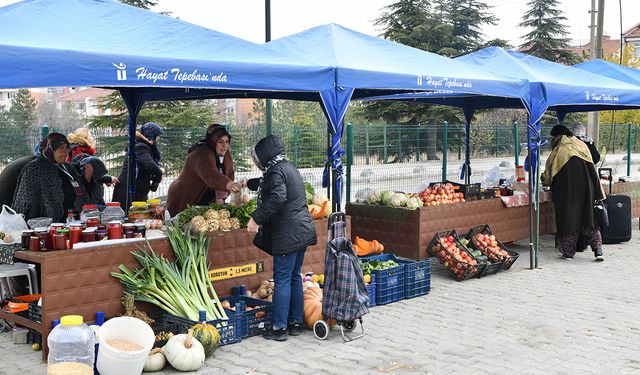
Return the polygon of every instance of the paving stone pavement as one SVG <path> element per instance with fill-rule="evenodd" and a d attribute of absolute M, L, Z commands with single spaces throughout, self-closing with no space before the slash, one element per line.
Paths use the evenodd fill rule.
<path fill-rule="evenodd" d="M 513 246 L 521 255 L 510 271 L 483 278 L 457 282 L 438 264 L 433 265 L 431 291 L 429 295 L 372 308 L 370 314 L 364 317 L 365 338 L 344 344 L 338 330 L 333 330 L 326 341 L 317 340 L 310 331 L 281 343 L 267 341 L 258 337 L 220 348 L 197 374 L 389 374 L 640 374 L 640 324 L 640 299 L 636 291 L 640 283 L 640 232 L 636 229 L 629 243 L 605 246 L 605 262 L 596 263 L 591 252 L 578 253 L 573 261 L 558 259 L 551 236 L 543 237 L 539 269 L 529 270 L 529 253 L 524 241 Z M 33 352 L 28 345 L 13 345 L 10 334 L 4 332 L 0 337 L 0 375 L 45 373 L 46 365 L 40 362 L 40 352 Z M 166 370 L 156 374 L 175 374 L 175 370 Z M 638 228 L 638 221 L 634 219 L 634 228 Z"/>

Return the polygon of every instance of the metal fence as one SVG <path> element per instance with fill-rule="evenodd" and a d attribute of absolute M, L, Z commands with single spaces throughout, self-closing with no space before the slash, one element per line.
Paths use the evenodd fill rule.
<path fill-rule="evenodd" d="M 346 153 L 344 157 L 349 185 L 346 196 L 352 201 L 368 189 L 379 190 L 416 191 L 421 184 L 446 179 L 459 181 L 461 167 L 465 151 L 465 125 L 443 123 L 427 125 L 347 125 L 343 143 Z M 470 136 L 470 149 L 472 172 L 472 181 L 481 181 L 488 170 L 497 166 L 507 179 L 513 174 L 515 165 L 522 165 L 526 154 L 526 126 L 522 124 L 472 125 Z M 325 125 L 307 126 L 273 124 L 273 132 L 284 140 L 288 159 L 300 169 L 303 177 L 319 190 L 321 186 L 323 168 L 326 158 L 327 136 Z M 206 128 L 185 126 L 167 129 L 159 141 L 166 176 L 155 196 L 166 195 L 169 184 L 176 177 L 183 165 L 188 148 L 203 137 Z M 47 132 L 70 133 L 74 129 L 56 128 L 31 128 L 25 129 L 0 127 L 0 170 L 9 162 L 32 153 L 35 146 Z M 232 147 L 238 178 L 258 176 L 259 172 L 252 163 L 249 151 L 265 133 L 264 126 L 230 126 L 229 130 L 232 137 Z M 91 129 L 97 145 L 97 155 L 104 160 L 112 175 L 119 175 L 127 144 L 126 130 L 121 129 Z M 609 155 L 635 153 L 640 147 L 640 125 L 601 125 L 600 144 L 607 147 Z M 543 126 L 542 134 L 548 138 L 550 126 Z M 543 159 L 549 151 L 548 143 L 542 150 Z M 106 191 L 106 199 L 110 198 L 111 191 Z"/>

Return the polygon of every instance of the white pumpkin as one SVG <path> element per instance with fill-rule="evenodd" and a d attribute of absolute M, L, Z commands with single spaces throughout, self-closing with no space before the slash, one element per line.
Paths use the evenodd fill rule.
<path fill-rule="evenodd" d="M 182 334 L 173 336 L 163 348 L 164 355 L 171 366 L 180 371 L 194 371 L 200 368 L 203 364 L 205 360 L 205 352 L 201 343 L 197 340 L 193 339 L 193 330 L 189 329 L 188 334 Z"/>
<path fill-rule="evenodd" d="M 143 370 L 146 372 L 153 372 L 162 370 L 166 364 L 166 358 L 161 348 L 154 348 L 150 353 L 145 362 Z"/>

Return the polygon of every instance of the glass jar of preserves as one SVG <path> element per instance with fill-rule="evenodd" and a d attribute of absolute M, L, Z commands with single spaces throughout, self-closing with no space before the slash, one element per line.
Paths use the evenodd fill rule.
<path fill-rule="evenodd" d="M 96 229 L 95 234 L 96 241 L 100 241 L 106 239 L 107 239 L 107 230 L 97 230 Z"/>
<path fill-rule="evenodd" d="M 71 223 L 69 226 L 69 233 L 70 245 L 72 249 L 74 247 L 72 246 L 76 243 L 82 242 L 82 235 L 83 227 L 81 223 Z"/>
<path fill-rule="evenodd" d="M 121 239 L 123 235 L 123 231 L 122 230 L 123 227 L 121 222 L 116 220 L 112 221 L 110 221 L 107 226 L 107 233 L 108 239 Z"/>
<path fill-rule="evenodd" d="M 92 242 L 96 241 L 96 230 L 92 228 L 90 228 L 82 231 L 82 241 L 85 242 Z"/>
<path fill-rule="evenodd" d="M 151 199 L 146 201 L 149 207 L 152 219 L 163 220 L 164 220 L 165 207 L 162 203 L 160 199 Z"/>
<path fill-rule="evenodd" d="M 102 224 L 106 224 L 110 222 L 115 220 L 124 221 L 127 216 L 121 206 L 119 202 L 108 202 L 105 208 L 101 214 L 101 220 Z"/>
<path fill-rule="evenodd" d="M 146 225 L 143 223 L 135 223 L 135 232 L 134 237 L 137 238 L 145 238 L 146 236 Z"/>
<path fill-rule="evenodd" d="M 131 207 L 129 208 L 128 217 L 128 221 L 131 223 L 135 223 L 135 222 L 151 218 L 151 212 L 146 202 L 133 202 Z"/>
<path fill-rule="evenodd" d="M 124 238 L 134 238 L 135 230 L 135 224 L 133 223 L 124 223 L 122 227 L 124 235 Z"/>
<path fill-rule="evenodd" d="M 83 205 L 80 217 L 81 221 L 85 221 L 88 227 L 96 226 L 96 225 L 100 224 L 100 212 L 96 205 Z"/>

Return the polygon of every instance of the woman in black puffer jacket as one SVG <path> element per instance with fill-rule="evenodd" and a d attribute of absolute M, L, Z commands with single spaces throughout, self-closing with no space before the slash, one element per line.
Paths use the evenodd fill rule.
<path fill-rule="evenodd" d="M 287 339 L 287 329 L 292 336 L 298 335 L 302 332 L 303 322 L 303 296 L 300 272 L 306 248 L 317 243 L 315 226 L 308 210 L 303 180 L 297 168 L 286 160 L 284 153 L 284 144 L 280 138 L 272 135 L 259 141 L 254 149 L 253 158 L 257 166 L 264 171 L 262 179 L 249 180 L 247 186 L 253 190 L 258 190 L 258 204 L 248 225 L 248 231 L 258 232 L 254 239 L 255 245 L 273 256 L 273 271 L 275 286 L 273 301 L 274 306 L 272 327 L 263 337 L 273 340 L 282 341 Z"/>

